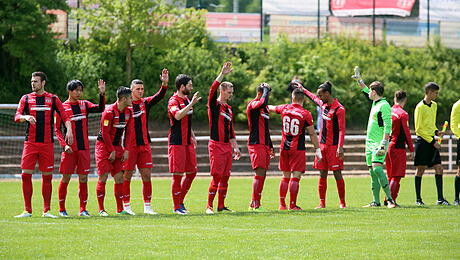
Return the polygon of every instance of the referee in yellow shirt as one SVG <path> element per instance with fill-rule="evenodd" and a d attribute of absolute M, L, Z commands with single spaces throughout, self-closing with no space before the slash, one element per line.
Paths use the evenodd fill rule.
<path fill-rule="evenodd" d="M 441 165 L 440 149 L 441 145 L 437 143 L 434 137 L 436 135 L 440 137 L 444 136 L 444 132 L 437 130 L 436 123 L 437 103 L 433 101 L 437 98 L 439 91 L 439 86 L 433 82 L 428 82 L 425 86 L 425 96 L 423 100 L 418 103 L 415 109 L 415 127 L 417 138 L 415 144 L 415 153 L 414 164 L 416 167 L 415 180 L 416 202 L 416 206 L 423 206 L 424 204 L 421 198 L 421 183 L 423 174 L 426 168 L 433 167 L 435 170 L 435 179 L 438 197 L 436 205 L 451 205 L 444 199 L 443 192 L 443 184 L 442 179 L 443 169 Z"/>
<path fill-rule="evenodd" d="M 452 108 L 450 120 L 451 124 L 451 129 L 457 139 L 457 156 L 456 163 L 458 167 L 457 168 L 457 173 L 455 179 L 455 198 L 454 205 L 460 205 L 459 197 L 460 187 L 460 98 L 453 106 Z"/>

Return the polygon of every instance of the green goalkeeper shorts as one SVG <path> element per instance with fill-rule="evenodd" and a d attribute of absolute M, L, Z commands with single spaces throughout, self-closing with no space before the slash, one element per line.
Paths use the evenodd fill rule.
<path fill-rule="evenodd" d="M 371 167 L 372 165 L 372 163 L 379 163 L 384 164 L 386 156 L 388 149 L 388 143 L 386 146 L 385 154 L 381 156 L 379 156 L 376 154 L 380 144 L 374 145 L 376 144 L 372 144 L 366 143 L 366 150 L 365 154 L 366 156 L 366 160 L 367 166 Z"/>

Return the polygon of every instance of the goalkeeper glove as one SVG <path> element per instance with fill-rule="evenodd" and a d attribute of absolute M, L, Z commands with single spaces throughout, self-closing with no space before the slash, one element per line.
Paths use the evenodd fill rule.
<path fill-rule="evenodd" d="M 383 140 L 382 141 L 379 148 L 377 148 L 376 153 L 377 156 L 383 156 L 385 155 L 387 140 L 385 139 Z"/>
<path fill-rule="evenodd" d="M 320 161 L 321 161 L 323 157 L 322 156 L 320 148 L 316 148 L 316 155 L 319 160 Z"/>
<path fill-rule="evenodd" d="M 361 84 L 365 84 L 364 83 L 361 76 L 359 71 L 359 67 L 357 66 L 355 66 L 354 70 L 355 74 L 351 76 L 354 79 L 359 83 Z"/>

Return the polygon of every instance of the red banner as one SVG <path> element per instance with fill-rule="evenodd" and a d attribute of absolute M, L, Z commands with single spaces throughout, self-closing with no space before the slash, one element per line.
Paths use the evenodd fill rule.
<path fill-rule="evenodd" d="M 372 15 L 373 13 L 373 6 L 374 0 L 331 0 L 331 10 L 334 16 L 349 16 Z M 415 0 L 375 0 L 375 15 L 386 15 L 405 16 L 409 16 L 414 4 Z"/>

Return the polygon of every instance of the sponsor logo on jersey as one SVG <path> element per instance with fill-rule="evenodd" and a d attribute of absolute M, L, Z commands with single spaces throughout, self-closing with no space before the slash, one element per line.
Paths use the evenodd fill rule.
<path fill-rule="evenodd" d="M 221 115 L 226 119 L 229 121 L 231 121 L 231 115 L 228 114 L 224 112 L 221 112 Z"/>
<path fill-rule="evenodd" d="M 125 114 L 125 119 L 126 121 L 129 120 L 129 114 Z"/>
<path fill-rule="evenodd" d="M 36 105 L 34 107 L 33 105 L 30 109 L 32 110 L 39 111 L 47 111 L 51 110 L 51 108 L 45 105 Z"/>
<path fill-rule="evenodd" d="M 109 120 L 104 120 L 103 124 L 104 126 L 108 126 L 109 124 Z"/>
<path fill-rule="evenodd" d="M 51 103 L 51 98 L 46 98 L 45 101 L 47 103 Z"/>

